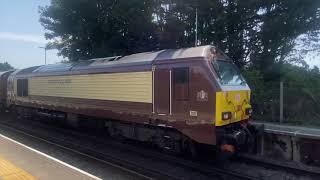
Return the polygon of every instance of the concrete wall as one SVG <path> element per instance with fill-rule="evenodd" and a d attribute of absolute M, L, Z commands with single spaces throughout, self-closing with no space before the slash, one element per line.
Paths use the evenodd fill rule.
<path fill-rule="evenodd" d="M 310 138 L 302 137 L 298 136 L 300 135 L 294 134 L 278 133 L 265 131 L 263 135 L 260 138 L 260 154 L 264 157 L 282 161 L 292 161 L 308 165 L 315 166 L 320 166 L 320 140 L 309 137 Z"/>

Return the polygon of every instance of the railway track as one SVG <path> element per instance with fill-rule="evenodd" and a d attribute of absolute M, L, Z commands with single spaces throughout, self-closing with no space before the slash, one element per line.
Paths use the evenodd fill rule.
<path fill-rule="evenodd" d="M 154 171 L 150 169 L 144 168 L 135 163 L 122 159 L 103 153 L 97 151 L 87 147 L 81 146 L 78 144 L 72 142 L 51 137 L 43 137 L 42 135 L 40 138 L 38 134 L 27 129 L 19 128 L 6 124 L 0 122 L 0 127 L 20 134 L 26 136 L 63 149 L 95 160 L 103 163 L 123 170 L 134 174 L 146 179 L 162 178 L 171 179 L 177 179 L 173 177 L 164 173 L 158 171 Z"/>
<path fill-rule="evenodd" d="M 294 164 L 290 162 L 282 162 L 274 160 L 267 159 L 256 155 L 245 154 L 241 154 L 237 156 L 236 160 L 238 161 L 245 162 L 249 164 L 252 164 L 270 169 L 280 170 L 298 175 L 302 175 L 311 177 L 316 179 L 320 179 L 320 168 L 307 166 L 305 165 L 300 165 Z"/>
<path fill-rule="evenodd" d="M 193 179 L 200 176 L 204 179 L 243 179 L 250 180 L 258 178 L 225 169 L 204 165 L 203 164 L 157 152 L 151 150 L 147 150 L 130 145 L 117 142 L 107 141 L 104 139 L 98 138 L 95 136 L 82 133 L 72 130 L 49 126 L 39 122 L 29 121 L 22 120 L 17 123 L 16 120 L 10 122 L 4 121 L 0 121 L 0 127 L 31 138 L 71 151 L 121 169 L 135 174 L 146 179 Z M 90 142 L 94 144 L 102 144 L 110 148 L 122 151 L 134 156 L 139 156 L 140 158 L 161 164 L 161 166 L 150 166 L 150 164 L 139 161 L 130 160 L 126 158 L 122 158 L 107 151 L 97 150 L 97 148 L 82 142 Z M 163 167 L 170 167 L 178 169 L 184 169 L 185 174 L 178 173 L 171 169 L 167 169 Z M 55 132 L 55 136 L 50 135 L 53 130 Z M 76 141 L 73 139 L 82 139 L 82 141 Z M 38 131 L 40 129 L 46 133 L 42 133 Z M 19 123 L 25 123 L 22 127 Z"/>
<path fill-rule="evenodd" d="M 140 156 L 143 158 L 150 159 L 154 162 L 159 161 L 178 167 L 185 169 L 188 171 L 193 171 L 208 177 L 213 177 L 216 179 L 262 179 L 264 178 L 242 174 L 238 172 L 214 167 L 214 163 L 199 163 L 177 157 L 154 151 L 149 148 L 143 148 L 130 144 L 124 144 L 110 139 L 106 140 L 95 135 L 76 131 L 71 129 L 66 129 L 54 126 L 50 126 L 41 122 L 33 121 L 22 121 L 23 123 L 27 123 L 33 127 L 36 127 L 48 132 L 50 131 L 54 131 L 64 137 L 71 137 L 77 139 L 82 139 L 106 146 L 133 154 Z M 27 127 L 18 127 L 15 123 L 5 122 L 0 122 L 0 126 L 30 137 L 38 139 L 45 142 L 86 156 L 103 162 L 105 163 L 136 174 L 146 179 L 186 179 L 186 177 L 171 172 L 167 172 L 163 169 L 150 167 L 136 162 L 127 160 L 105 152 L 97 151 L 96 149 L 81 145 L 72 141 L 71 139 L 63 140 L 63 143 L 60 138 L 49 137 Z M 243 154 L 235 160 L 256 166 L 264 167 L 268 169 L 280 170 L 300 175 L 304 175 L 315 178 L 320 177 L 320 171 L 316 171 L 319 169 L 307 168 L 300 168 L 289 164 L 285 164 L 260 158 L 256 156 Z"/>

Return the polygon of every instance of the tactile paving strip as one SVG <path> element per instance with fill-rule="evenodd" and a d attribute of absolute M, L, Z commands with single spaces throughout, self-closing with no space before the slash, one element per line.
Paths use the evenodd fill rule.
<path fill-rule="evenodd" d="M 1 157 L 0 158 L 0 180 L 34 180 L 38 179 L 36 178 L 27 172 L 20 168 L 16 166 L 10 162 L 5 159 Z"/>

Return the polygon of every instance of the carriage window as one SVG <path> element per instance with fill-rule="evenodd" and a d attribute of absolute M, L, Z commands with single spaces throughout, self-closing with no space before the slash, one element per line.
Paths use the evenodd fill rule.
<path fill-rule="evenodd" d="M 23 96 L 28 96 L 28 79 L 24 79 L 23 82 Z"/>
<path fill-rule="evenodd" d="M 173 70 L 173 76 L 174 80 L 173 82 L 174 94 L 174 98 L 177 100 L 188 100 L 189 96 L 189 68 L 176 68 L 174 69 Z"/>
<path fill-rule="evenodd" d="M 17 96 L 21 97 L 28 96 L 28 79 L 18 79 L 17 82 Z"/>
<path fill-rule="evenodd" d="M 23 80 L 19 79 L 17 81 L 17 96 L 21 97 L 23 93 L 22 92 L 22 81 Z"/>

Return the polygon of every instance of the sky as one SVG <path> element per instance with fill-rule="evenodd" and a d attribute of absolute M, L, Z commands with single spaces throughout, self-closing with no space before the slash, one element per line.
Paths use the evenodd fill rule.
<path fill-rule="evenodd" d="M 40 25 L 39 19 L 38 6 L 45 6 L 50 4 L 50 0 L 0 0 L 0 63 L 7 62 L 17 69 L 44 64 L 44 49 L 38 48 L 44 46 L 47 42 L 44 37 L 45 29 Z M 50 64 L 60 62 L 63 58 L 57 55 L 58 50 L 47 50 L 47 63 Z M 315 65 L 320 66 L 320 58 L 311 54 L 306 57 L 306 60 L 311 67 Z"/>
<path fill-rule="evenodd" d="M 44 49 L 38 48 L 44 46 L 47 42 L 44 37 L 45 29 L 40 25 L 39 19 L 38 6 L 45 6 L 50 4 L 50 0 L 0 0 L 0 63 L 7 62 L 17 69 L 22 68 L 38 65 L 44 64 Z M 59 62 L 64 58 L 57 56 L 57 50 L 47 50 L 47 63 L 51 64 L 54 63 Z"/>

